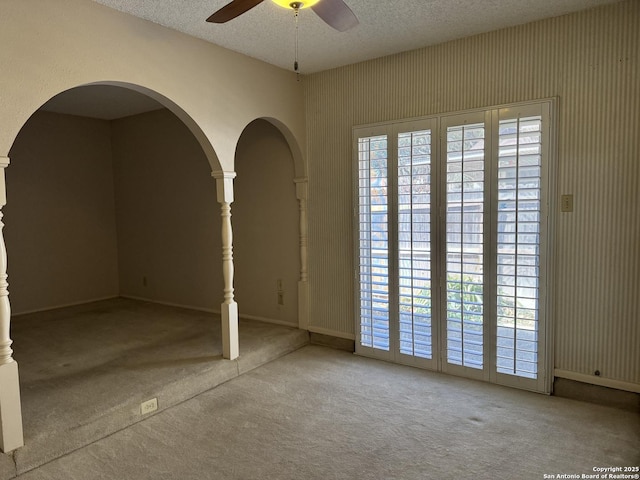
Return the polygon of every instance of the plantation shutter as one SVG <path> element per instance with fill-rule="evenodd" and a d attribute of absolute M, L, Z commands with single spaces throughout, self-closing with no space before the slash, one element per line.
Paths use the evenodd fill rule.
<path fill-rule="evenodd" d="M 547 230 L 546 223 L 547 211 L 545 197 L 549 144 L 548 135 L 549 109 L 539 105 L 532 105 L 518 108 L 500 110 L 498 120 L 497 185 L 496 258 L 496 348 L 495 355 L 497 376 L 501 383 L 544 391 L 546 380 L 541 369 L 544 363 L 546 329 L 545 324 L 545 297 L 541 289 L 546 277 L 545 257 Z"/>
<path fill-rule="evenodd" d="M 357 206 L 356 257 L 359 261 L 355 284 L 357 295 L 356 353 L 526 389 L 548 392 L 551 384 L 547 366 L 547 302 L 545 293 L 548 235 L 548 200 L 551 102 L 539 102 L 353 129 L 357 159 Z"/>
<path fill-rule="evenodd" d="M 389 213 L 387 135 L 381 135 L 358 139 L 358 186 L 359 243 L 360 337 L 359 341 L 362 346 L 386 351 L 390 350 L 389 265 Z"/>
<path fill-rule="evenodd" d="M 431 155 L 432 137 L 430 129 L 403 132 L 397 133 L 397 221 L 398 239 L 397 246 L 398 268 L 399 351 L 401 355 L 407 355 L 415 358 L 432 359 L 433 354 L 431 264 L 432 260 L 431 223 L 432 202 L 431 181 L 432 176 Z"/>
<path fill-rule="evenodd" d="M 447 336 L 447 362 L 458 365 L 479 369 L 483 369 L 484 325 L 484 210 L 485 128 L 483 122 L 446 127 L 446 306 Z"/>

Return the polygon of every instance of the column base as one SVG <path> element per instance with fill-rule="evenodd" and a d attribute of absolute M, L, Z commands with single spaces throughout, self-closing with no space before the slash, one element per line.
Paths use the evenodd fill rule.
<path fill-rule="evenodd" d="M 11 363 L 0 365 L 0 450 L 5 453 L 10 452 L 24 445 L 20 395 L 19 385 L 18 368 L 17 362 L 13 361 Z"/>
<path fill-rule="evenodd" d="M 239 356 L 239 341 L 238 318 L 238 308 L 237 303 L 233 302 L 229 304 L 225 303 L 221 304 L 222 330 L 223 358 L 233 360 Z"/>

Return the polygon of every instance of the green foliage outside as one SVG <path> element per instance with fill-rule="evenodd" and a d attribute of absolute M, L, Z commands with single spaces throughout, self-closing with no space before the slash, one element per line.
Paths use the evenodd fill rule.
<path fill-rule="evenodd" d="M 447 273 L 447 307 L 449 319 L 462 321 L 462 304 L 465 316 L 465 321 L 472 322 L 476 317 L 481 324 L 483 311 L 483 285 L 475 282 L 472 276 L 451 273 Z M 498 326 L 515 328 L 516 312 L 518 316 L 518 328 L 534 329 L 536 320 L 536 310 L 525 307 L 521 301 L 516 302 L 512 296 L 501 296 L 498 308 Z M 407 295 L 400 295 L 400 306 L 401 312 L 427 316 L 431 316 L 431 301 L 429 287 L 420 289 L 413 297 L 413 303 L 411 297 Z"/>

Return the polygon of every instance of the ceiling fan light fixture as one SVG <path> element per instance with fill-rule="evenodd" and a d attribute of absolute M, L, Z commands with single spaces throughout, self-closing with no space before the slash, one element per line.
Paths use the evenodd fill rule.
<path fill-rule="evenodd" d="M 295 4 L 297 4 L 299 9 L 303 9 L 308 8 L 319 2 L 321 0 L 309 0 L 299 1 L 295 2 L 291 0 L 272 0 L 272 2 L 281 7 L 288 9 L 293 9 Z"/>
<path fill-rule="evenodd" d="M 278 6 L 291 10 L 295 13 L 296 23 L 297 24 L 299 10 L 302 9 L 312 7 L 315 14 L 331 27 L 340 32 L 344 32 L 358 25 L 358 19 L 352 11 L 343 0 L 271 0 Z M 225 23 L 245 13 L 266 0 L 233 0 L 215 12 L 205 21 L 216 24 Z"/>

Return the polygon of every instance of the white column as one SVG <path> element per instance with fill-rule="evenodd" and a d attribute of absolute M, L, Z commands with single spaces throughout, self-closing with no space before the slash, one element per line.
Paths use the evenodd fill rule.
<path fill-rule="evenodd" d="M 237 358 L 239 354 L 238 309 L 237 304 L 234 300 L 233 287 L 234 274 L 233 253 L 233 234 L 231 220 L 231 204 L 233 200 L 233 180 L 236 176 L 235 172 L 215 172 L 211 175 L 216 179 L 217 197 L 218 201 L 221 205 L 222 231 L 222 263 L 224 287 L 224 301 L 221 306 L 223 358 L 231 360 Z"/>
<path fill-rule="evenodd" d="M 299 328 L 306 330 L 308 329 L 309 321 L 308 315 L 309 309 L 308 263 L 308 231 L 307 212 L 308 182 L 308 178 L 295 178 L 294 182 L 296 186 L 296 194 L 299 204 L 299 235 L 300 257 L 300 277 L 298 283 L 298 308 Z"/>
<path fill-rule="evenodd" d="M 4 226 L 2 219 L 3 214 L 1 210 L 6 204 L 5 168 L 9 165 L 9 158 L 0 156 L 0 450 L 6 453 L 23 446 L 23 433 L 18 371 L 18 365 L 12 357 L 10 330 L 10 324 L 11 310 L 8 296 L 7 267 L 7 254 L 2 230 Z"/>

